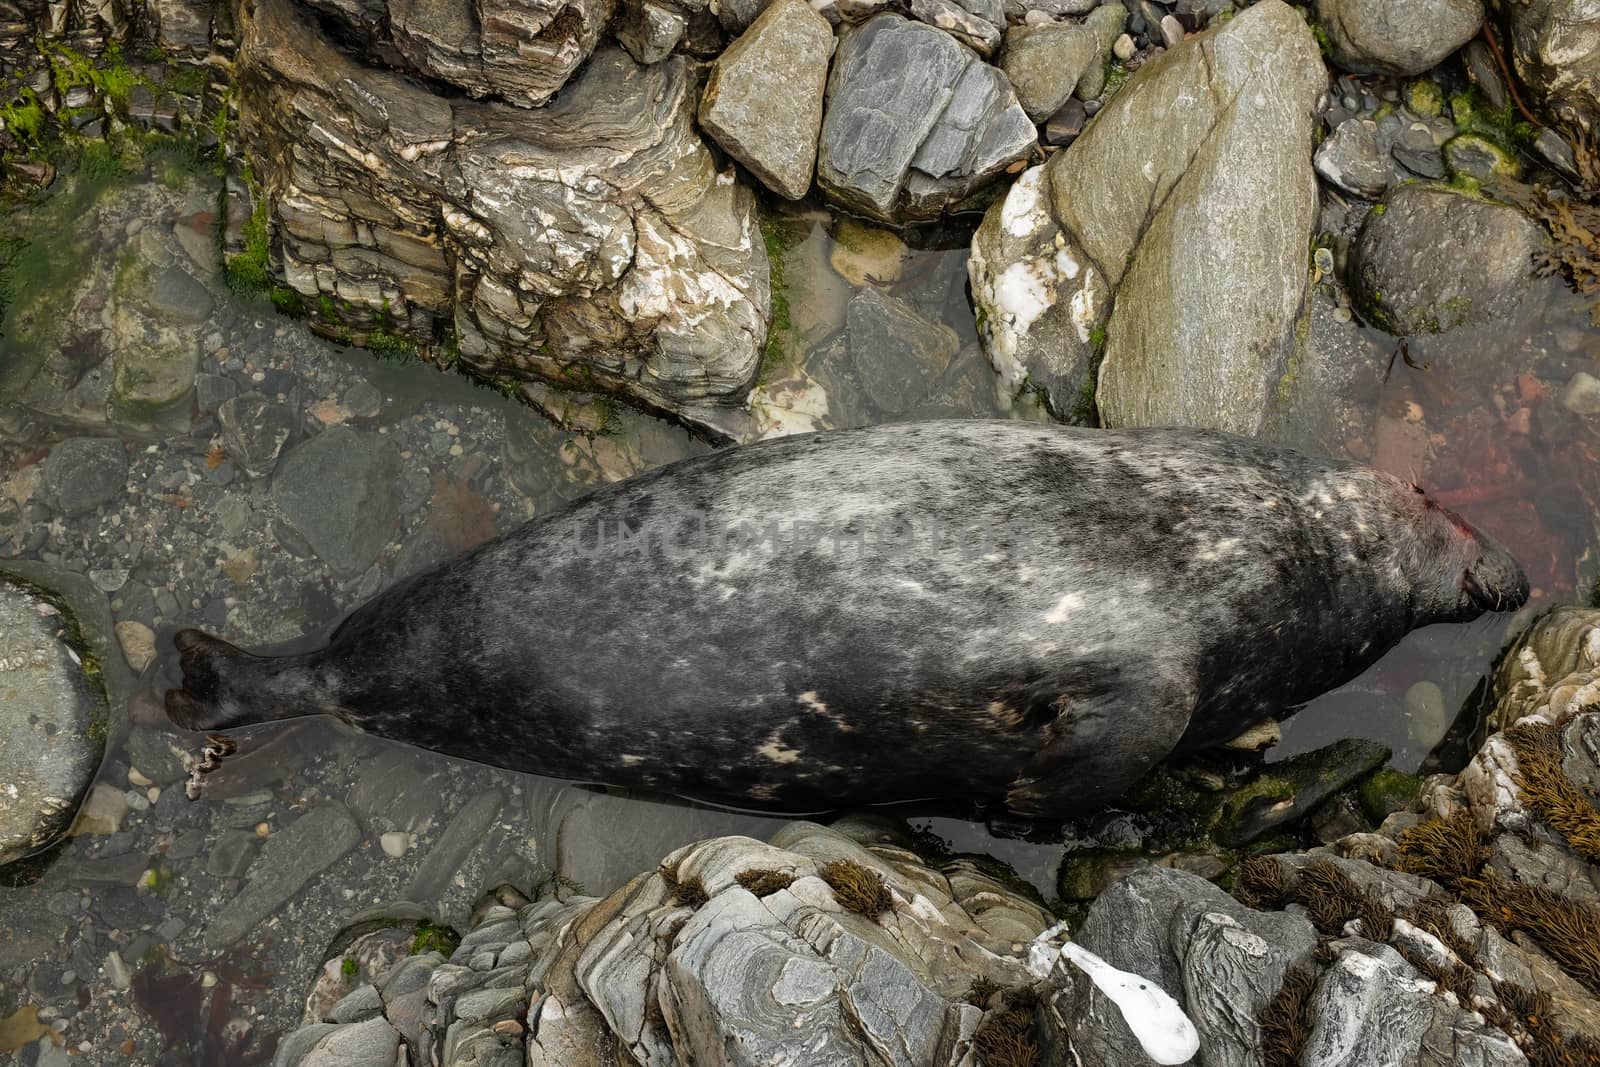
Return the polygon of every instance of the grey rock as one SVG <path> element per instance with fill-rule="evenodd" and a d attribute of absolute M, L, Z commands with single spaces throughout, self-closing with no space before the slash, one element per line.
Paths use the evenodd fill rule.
<path fill-rule="evenodd" d="M 238 394 L 238 384 L 230 378 L 218 374 L 202 373 L 196 378 L 196 401 L 199 411 L 203 414 L 215 414 L 223 403 Z"/>
<path fill-rule="evenodd" d="M 153 22 L 157 38 L 165 50 L 195 57 L 203 57 L 210 52 L 213 7 L 204 0 L 147 0 L 146 9 Z"/>
<path fill-rule="evenodd" d="M 1316 0 L 1316 17 L 1333 47 L 1333 61 L 1339 68 L 1357 73 L 1418 74 L 1432 68 L 1477 34 L 1484 21 L 1483 0 L 1415 0 L 1399 5 L 1380 0 Z"/>
<path fill-rule="evenodd" d="M 545 104 L 591 54 L 613 16 L 614 0 L 432 0 L 425 4 L 404 0 L 311 0 L 312 6 L 344 23 L 373 59 L 455 85 L 476 97 L 496 97 L 527 108 Z"/>
<path fill-rule="evenodd" d="M 1302 1051 L 1301 1063 L 1316 1065 L 1351 1063 L 1412 1062 L 1433 1017 L 1432 994 L 1418 987 L 1418 973 L 1391 948 L 1374 945 L 1372 954 L 1352 949 L 1343 950 L 1320 979 L 1308 1009 L 1309 1033 Z"/>
<path fill-rule="evenodd" d="M 919 21 L 941 29 L 985 59 L 991 58 L 1001 45 L 1001 31 L 995 24 L 970 12 L 951 0 L 910 0 L 910 14 Z"/>
<path fill-rule="evenodd" d="M 1521 165 L 1516 156 L 1485 136 L 1470 133 L 1456 136 L 1446 142 L 1442 149 L 1445 164 L 1452 175 L 1470 178 L 1481 183 L 1490 183 L 1500 180 L 1515 180 L 1521 176 Z"/>
<path fill-rule="evenodd" d="M 268 476 L 277 464 L 280 454 L 295 430 L 295 418 L 286 405 L 254 391 L 226 399 L 216 408 L 224 445 L 232 460 L 254 477 Z"/>
<path fill-rule="evenodd" d="M 917 404 L 947 369 L 960 348 L 960 340 L 953 329 L 922 317 L 908 303 L 871 288 L 860 290 L 847 307 L 847 326 L 852 364 L 858 381 L 870 402 L 881 411 L 891 414 L 905 412 Z"/>
<path fill-rule="evenodd" d="M 1010 81 L 1024 110 L 1033 122 L 1042 122 L 1061 109 L 1071 98 L 1085 72 L 1095 63 L 1103 63 L 1098 36 L 1091 27 L 1083 24 L 1053 23 L 1040 26 L 1017 26 L 1007 31 L 1000 67 Z"/>
<path fill-rule="evenodd" d="M 335 1004 L 328 1017 L 333 1023 L 346 1024 L 365 1021 L 384 1014 L 384 1003 L 376 987 L 367 982 L 356 987 Z"/>
<path fill-rule="evenodd" d="M 1586 372 L 1578 371 L 1569 381 L 1561 397 L 1562 405 L 1575 414 L 1586 416 L 1600 415 L 1600 379 Z"/>
<path fill-rule="evenodd" d="M 395 1067 L 400 1050 L 400 1034 L 382 1017 L 348 1025 L 336 1026 L 320 1032 L 318 1038 L 298 1060 L 274 1058 L 274 1067 Z"/>
<path fill-rule="evenodd" d="M 319 27 L 288 0 L 262 0 L 243 20 L 238 60 L 242 107 L 263 120 L 244 127 L 245 151 L 266 189 L 296 189 L 269 204 L 284 283 L 315 311 L 314 328 L 365 343 L 381 329 L 423 342 L 454 329 L 463 366 L 495 379 L 541 377 L 567 382 L 578 372 L 593 390 L 620 394 L 654 410 L 682 411 L 741 401 L 757 372 L 770 310 L 768 267 L 749 189 L 718 168 L 694 128 L 694 78 L 681 56 L 642 68 L 617 47 L 600 48 L 557 96 L 539 109 L 436 95 L 415 80 L 357 63 L 322 38 Z M 346 153 L 354 143 L 364 146 L 358 160 Z"/>
<path fill-rule="evenodd" d="M 1392 157 L 1410 172 L 1421 177 L 1436 180 L 1443 179 L 1447 173 L 1442 152 L 1436 146 L 1416 147 L 1397 143 L 1391 150 Z"/>
<path fill-rule="evenodd" d="M 1511 314 L 1527 291 L 1532 277 L 1532 256 L 1546 243 L 1541 229 L 1516 208 L 1470 197 L 1440 186 L 1410 185 L 1393 189 L 1384 200 L 1384 211 L 1370 214 L 1353 252 L 1352 294 L 1371 322 L 1396 335 L 1443 332 L 1462 325 L 1488 322 Z M 1467 261 L 1475 265 L 1471 272 L 1459 269 Z"/>
<path fill-rule="evenodd" d="M 1567 178 L 1575 180 L 1579 178 L 1575 154 L 1571 144 L 1558 133 L 1548 127 L 1540 129 L 1534 143 L 1534 148 L 1544 160 Z"/>
<path fill-rule="evenodd" d="M 55 445 L 44 463 L 41 484 L 42 493 L 63 515 L 78 515 L 118 500 L 123 496 L 130 462 L 120 441 L 113 439 L 89 438 L 69 438 Z"/>
<path fill-rule="evenodd" d="M 387 438 L 334 426 L 296 447 L 282 458 L 273 481 L 272 496 L 287 522 L 306 539 L 319 558 L 344 577 L 355 577 L 372 564 L 392 533 L 398 514 L 399 456 Z"/>
<path fill-rule="evenodd" d="M 59 593 L 0 575 L 0 866 L 49 846 L 67 832 L 91 784 L 104 751 L 111 709 L 105 688 L 86 666 L 93 652 L 75 633 L 79 623 Z"/>
<path fill-rule="evenodd" d="M 1374 199 L 1382 195 L 1389 183 L 1390 168 L 1380 148 L 1375 127 L 1365 120 L 1351 118 L 1342 122 L 1318 148 L 1314 158 L 1315 168 L 1322 177 L 1343 189 L 1358 196 Z"/>
<path fill-rule="evenodd" d="M 1004 76 L 937 29 L 893 15 L 880 15 L 843 35 L 830 74 L 816 177 L 825 194 L 847 208 L 891 223 L 934 218 L 994 179 L 1036 146 L 1035 132 Z"/>
<path fill-rule="evenodd" d="M 313 809 L 267 839 L 243 889 L 207 926 L 202 937 L 209 950 L 218 951 L 240 940 L 317 875 L 337 861 L 360 841 L 361 830 L 342 805 L 330 803 Z M 393 1049 L 385 1066 L 393 1062 Z"/>
<path fill-rule="evenodd" d="M 790 199 L 801 199 L 810 189 L 823 113 L 823 97 L 834 40 L 829 24 L 803 0 L 776 0 L 712 65 L 699 108 L 700 127 L 774 192 Z"/>
<path fill-rule="evenodd" d="M 1289 791 L 1289 796 L 1259 796 L 1229 817 L 1227 825 L 1217 835 L 1229 847 L 1240 847 L 1277 829 L 1306 818 L 1331 797 L 1383 767 L 1391 754 L 1388 748 L 1375 742 L 1349 738 L 1309 753 L 1303 753 L 1272 765 L 1269 773 Z"/>
<path fill-rule="evenodd" d="M 1085 15 L 1095 10 L 1102 4 L 1102 0 L 1004 0 L 1006 14 L 1009 21 L 1021 23 L 1028 11 L 1037 10 L 1053 19 L 1059 19 L 1066 16 Z"/>
<path fill-rule="evenodd" d="M 618 41 L 633 59 L 647 65 L 661 62 L 675 50 L 683 39 L 688 27 L 687 17 L 676 9 L 646 0 L 624 0 L 613 24 L 613 29 Z"/>
<path fill-rule="evenodd" d="M 181 267 L 172 265 L 155 273 L 146 300 L 151 310 L 157 314 L 179 322 L 197 325 L 207 321 L 213 308 L 213 300 L 207 288 Z"/>

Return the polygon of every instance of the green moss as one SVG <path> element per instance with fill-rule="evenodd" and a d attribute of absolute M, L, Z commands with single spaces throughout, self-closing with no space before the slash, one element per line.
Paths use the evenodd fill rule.
<path fill-rule="evenodd" d="M 1420 787 L 1420 778 L 1387 767 L 1376 772 L 1357 787 L 1357 796 L 1363 812 L 1376 823 L 1381 823 L 1389 814 L 1406 809 L 1418 794 Z"/>
<path fill-rule="evenodd" d="M 1313 20 L 1310 25 L 1313 36 L 1323 56 L 1328 59 L 1332 58 L 1335 50 L 1332 40 L 1322 26 Z"/>
<path fill-rule="evenodd" d="M 367 334 L 364 347 L 381 356 L 398 359 L 408 359 L 417 356 L 417 344 L 411 337 L 378 327 Z"/>
<path fill-rule="evenodd" d="M 1386 212 L 1387 208 L 1386 204 L 1379 203 L 1374 206 L 1371 211 L 1371 214 L 1375 216 L 1381 216 Z"/>
<path fill-rule="evenodd" d="M 264 192 L 247 165 L 243 174 L 253 200 L 252 215 L 243 228 L 243 249 L 227 261 L 226 270 L 229 285 L 238 294 L 253 294 L 265 291 L 269 284 L 269 238 L 268 205 Z"/>
<path fill-rule="evenodd" d="M 125 110 L 130 92 L 136 85 L 149 84 L 127 65 L 116 42 L 112 41 L 97 62 L 56 40 L 44 44 L 42 51 L 51 68 L 53 82 L 58 92 L 65 93 L 72 88 L 89 87 L 108 99 L 119 109 Z"/>
<path fill-rule="evenodd" d="M 272 285 L 269 291 L 270 300 L 276 310 L 281 314 L 295 318 L 305 317 L 306 311 L 301 296 L 297 291 L 284 286 Z"/>
<path fill-rule="evenodd" d="M 771 301 L 771 319 L 764 348 L 760 376 L 762 380 L 768 379 L 788 358 L 794 334 L 785 278 L 785 258 L 794 245 L 794 236 L 776 219 L 763 216 L 759 223 L 768 259 Z"/>
<path fill-rule="evenodd" d="M 357 960 L 351 957 L 345 957 L 341 964 L 341 972 L 343 976 L 347 981 L 353 979 L 359 972 L 360 966 Z"/>
<path fill-rule="evenodd" d="M 421 922 L 415 929 L 410 951 L 415 954 L 437 951 L 447 959 L 460 944 L 460 936 L 450 927 L 429 922 Z"/>
<path fill-rule="evenodd" d="M 1445 102 L 1444 93 L 1438 82 L 1427 76 L 1410 81 L 1404 88 L 1404 100 L 1407 107 L 1417 115 L 1430 118 L 1440 116 L 1443 112 Z"/>
<path fill-rule="evenodd" d="M 21 140 L 37 148 L 43 144 L 46 118 L 46 113 L 32 89 L 24 88 L 16 101 L 0 108 L 0 124 Z"/>
<path fill-rule="evenodd" d="M 1256 778 L 1230 794 L 1223 806 L 1222 819 L 1228 824 L 1234 823 L 1250 809 L 1259 803 L 1270 803 L 1291 798 L 1295 795 L 1295 787 L 1292 782 L 1267 773 L 1262 773 Z"/>

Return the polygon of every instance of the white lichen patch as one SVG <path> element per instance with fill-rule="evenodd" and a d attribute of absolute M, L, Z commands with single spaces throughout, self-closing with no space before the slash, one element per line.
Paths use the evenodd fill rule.
<path fill-rule="evenodd" d="M 1042 203 L 1041 186 L 1045 168 L 1041 166 L 1026 170 L 1008 192 L 1001 209 L 1001 225 L 1006 234 L 1019 238 L 1027 238 L 1053 225 L 1053 221 Z"/>

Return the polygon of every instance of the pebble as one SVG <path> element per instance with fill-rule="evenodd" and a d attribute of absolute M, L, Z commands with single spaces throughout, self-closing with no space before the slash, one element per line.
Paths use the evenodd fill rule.
<path fill-rule="evenodd" d="M 403 857 L 410 845 L 410 835 L 404 832 L 395 831 L 383 833 L 380 838 L 380 844 L 384 853 L 390 857 L 397 859 Z"/>
<path fill-rule="evenodd" d="M 115 624 L 115 633 L 125 659 L 133 670 L 137 672 L 142 671 L 155 657 L 155 635 L 152 629 L 143 623 L 135 620 L 125 620 Z M 147 785 L 154 783 L 147 781 L 134 784 Z"/>
<path fill-rule="evenodd" d="M 154 785 L 154 781 L 144 774 L 136 767 L 130 767 L 127 773 L 127 778 L 130 784 L 142 788 L 147 788 Z"/>
<path fill-rule="evenodd" d="M 1168 48 L 1175 47 L 1184 40 L 1185 32 L 1181 24 L 1175 16 L 1168 14 L 1161 19 L 1160 26 L 1161 35 L 1164 45 Z"/>
<path fill-rule="evenodd" d="M 1136 49 L 1133 39 L 1129 34 L 1123 33 L 1117 38 L 1112 47 L 1113 53 L 1118 60 L 1125 62 L 1134 56 Z"/>
<path fill-rule="evenodd" d="M 1580 371 L 1574 375 L 1567 385 L 1562 397 L 1562 405 L 1573 413 L 1586 416 L 1600 415 L 1600 379 L 1586 372 Z"/>

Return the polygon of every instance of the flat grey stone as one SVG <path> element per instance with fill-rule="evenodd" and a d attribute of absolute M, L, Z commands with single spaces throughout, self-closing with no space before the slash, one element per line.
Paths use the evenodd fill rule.
<path fill-rule="evenodd" d="M 360 841 L 361 830 L 342 805 L 331 803 L 313 809 L 269 838 L 251 869 L 248 883 L 205 929 L 204 942 L 211 951 L 220 951 L 245 936 L 319 873 L 337 861 Z M 388 1062 L 393 1063 L 393 1048 Z"/>
<path fill-rule="evenodd" d="M 400 460 L 395 448 L 385 437 L 333 426 L 283 455 L 273 480 L 272 495 L 284 518 L 331 568 L 345 577 L 355 577 L 370 567 L 393 532 L 398 515 Z"/>
<path fill-rule="evenodd" d="M 78 515 L 120 499 L 125 489 L 129 463 L 126 451 L 119 440 L 98 438 L 70 438 L 57 443 L 43 464 L 41 490 L 64 515 Z"/>

